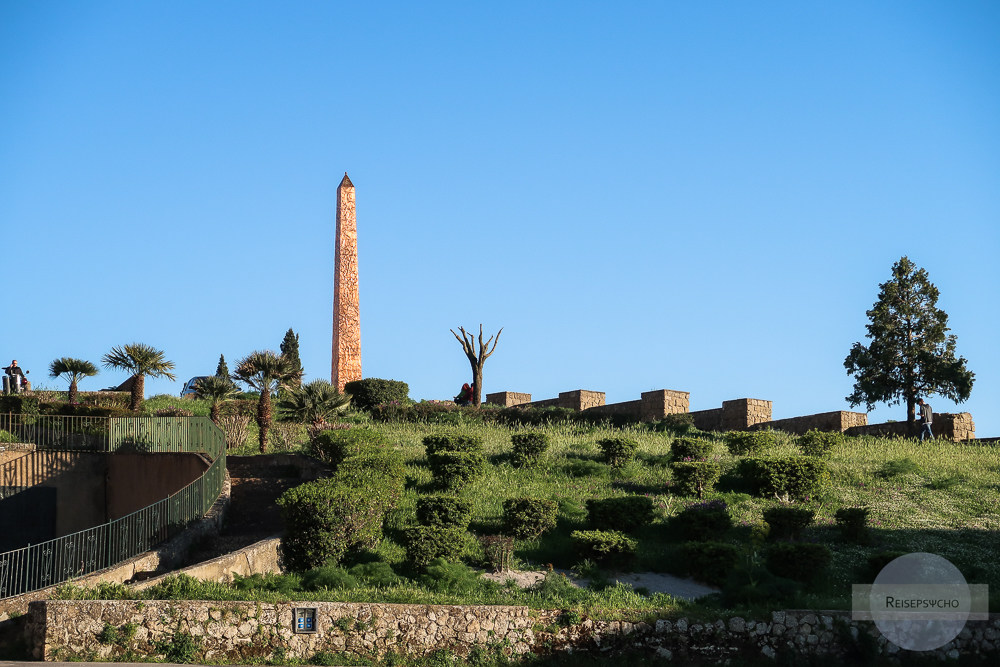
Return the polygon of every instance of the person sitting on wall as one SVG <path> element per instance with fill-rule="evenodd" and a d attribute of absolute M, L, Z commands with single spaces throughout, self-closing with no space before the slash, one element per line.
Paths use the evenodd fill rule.
<path fill-rule="evenodd" d="M 933 412 L 931 406 L 924 401 L 922 397 L 917 400 L 919 408 L 921 427 L 920 438 L 922 442 L 928 436 L 932 441 L 934 437 L 932 432 L 931 425 L 933 421 Z"/>
<path fill-rule="evenodd" d="M 16 393 L 20 393 L 22 389 L 26 384 L 27 380 L 23 371 L 18 365 L 17 359 L 11 361 L 10 366 L 3 368 L 7 378 L 7 383 L 11 392 Z"/>
<path fill-rule="evenodd" d="M 473 394 L 473 390 L 469 383 L 465 383 L 462 387 L 460 393 L 452 400 L 460 406 L 467 406 L 471 405 Z"/>

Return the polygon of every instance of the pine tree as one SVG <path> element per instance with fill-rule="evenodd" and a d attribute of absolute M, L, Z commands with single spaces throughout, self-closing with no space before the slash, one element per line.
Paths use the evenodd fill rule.
<path fill-rule="evenodd" d="M 215 375 L 218 377 L 229 379 L 230 373 L 225 359 L 224 354 L 220 354 L 220 357 Z"/>
<path fill-rule="evenodd" d="M 871 343 L 867 346 L 855 342 L 844 363 L 847 373 L 855 377 L 854 391 L 846 399 L 852 407 L 864 403 L 870 411 L 878 401 L 894 405 L 905 401 L 907 408 L 907 422 L 913 430 L 915 404 L 917 397 L 938 394 L 957 402 L 968 400 L 974 381 L 974 374 L 966 368 L 966 358 L 955 356 L 956 336 L 948 333 L 947 314 L 935 306 L 940 292 L 929 280 L 926 270 L 916 267 L 905 255 L 892 266 L 892 279 L 881 284 L 878 299 L 867 315 L 871 322 L 866 326 Z"/>
<path fill-rule="evenodd" d="M 286 359 L 290 368 L 295 375 L 289 382 L 289 388 L 297 388 L 301 386 L 302 377 L 304 373 L 299 356 L 299 335 L 294 333 L 293 329 L 289 328 L 285 335 L 280 347 L 281 356 Z"/>

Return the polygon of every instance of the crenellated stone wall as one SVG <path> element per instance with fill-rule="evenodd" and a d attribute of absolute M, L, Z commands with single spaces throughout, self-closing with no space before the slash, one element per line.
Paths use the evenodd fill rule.
<path fill-rule="evenodd" d="M 722 402 L 721 430 L 745 430 L 757 424 L 771 420 L 772 410 L 772 402 L 767 400 L 748 398 L 742 398 Z"/>
<path fill-rule="evenodd" d="M 466 657 L 473 647 L 502 648 L 507 654 L 544 653 L 555 651 L 598 651 L 603 655 L 626 649 L 684 663 L 694 660 L 706 664 L 766 657 L 791 665 L 807 656 L 846 658 L 863 649 L 904 660 L 911 654 L 886 640 L 871 621 L 853 621 L 849 611 L 776 611 L 759 618 L 725 617 L 712 620 L 664 619 L 647 622 L 581 619 L 566 626 L 562 610 L 533 610 L 519 606 L 459 606 L 317 602 L 266 603 L 223 601 L 43 601 L 32 603 L 25 633 L 36 660 L 120 660 L 129 655 L 164 656 L 164 646 L 183 638 L 196 647 L 194 662 L 220 661 L 237 664 L 270 660 L 307 660 L 321 652 L 351 654 L 369 659 L 392 653 L 419 656 L 444 648 Z M 921 652 L 920 656 L 954 660 L 960 657 L 1000 660 L 1000 615 L 994 614 L 987 620 L 970 621 L 956 638 L 937 650 Z M 297 607 L 315 608 L 317 623 L 315 634 L 293 633 L 293 610 Z M 117 630 L 118 641 L 103 643 L 99 638 L 108 626 Z"/>
<path fill-rule="evenodd" d="M 487 394 L 485 402 L 490 405 L 498 405 L 504 407 L 512 407 L 527 404 L 531 402 L 531 393 L 511 392 L 506 391 Z"/>
<path fill-rule="evenodd" d="M 867 414 L 863 413 L 844 411 L 835 411 L 759 423 L 754 426 L 755 429 L 772 429 L 794 434 L 802 434 L 813 429 L 828 431 L 842 432 L 850 428 L 867 425 Z"/>
<path fill-rule="evenodd" d="M 933 417 L 932 431 L 936 437 L 958 442 L 975 440 L 975 427 L 971 413 L 935 413 Z M 905 421 L 855 426 L 844 430 L 847 435 L 866 435 L 907 437 L 919 434 L 919 424 L 915 423 L 913 427 L 915 433 L 911 433 L 910 425 Z"/>

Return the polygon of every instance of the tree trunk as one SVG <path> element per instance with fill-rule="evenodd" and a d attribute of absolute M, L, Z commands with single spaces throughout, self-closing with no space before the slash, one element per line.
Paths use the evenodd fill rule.
<path fill-rule="evenodd" d="M 257 422 L 259 430 L 259 445 L 261 454 L 266 453 L 266 449 L 268 433 L 271 422 L 271 399 L 269 386 L 265 386 L 261 394 L 258 405 L 258 409 Z"/>
<path fill-rule="evenodd" d="M 78 391 L 78 387 L 76 379 L 73 379 L 70 385 L 68 395 L 68 400 L 70 404 L 76 403 Z"/>
<path fill-rule="evenodd" d="M 471 405 L 478 408 L 481 404 L 482 378 L 483 378 L 482 367 L 477 367 L 476 365 L 472 365 L 473 377 L 473 393 L 471 401 Z"/>
<path fill-rule="evenodd" d="M 131 390 L 130 410 L 137 413 L 140 408 L 144 397 L 144 375 L 134 375 Z"/>
<path fill-rule="evenodd" d="M 219 415 L 220 409 L 218 400 L 213 400 L 210 410 L 210 417 L 213 422 L 217 425 L 219 424 Z"/>

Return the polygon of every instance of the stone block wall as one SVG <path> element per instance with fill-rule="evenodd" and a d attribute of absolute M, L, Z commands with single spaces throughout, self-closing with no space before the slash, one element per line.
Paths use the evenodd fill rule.
<path fill-rule="evenodd" d="M 831 431 L 842 432 L 850 428 L 867 425 L 867 414 L 863 413 L 844 411 L 835 411 L 811 415 L 758 423 L 753 428 L 758 429 L 772 429 L 794 434 L 802 434 L 813 429 L 824 431 Z"/>
<path fill-rule="evenodd" d="M 722 430 L 722 416 L 723 412 L 722 408 L 717 408 L 706 410 L 694 411 L 690 413 L 692 417 L 695 427 L 701 430 L 708 431 L 718 431 Z"/>
<path fill-rule="evenodd" d="M 655 390 L 641 393 L 640 421 L 656 421 L 670 414 L 677 414 L 689 412 L 689 404 L 690 392 L 671 390 Z"/>
<path fill-rule="evenodd" d="M 527 393 L 513 392 L 506 391 L 487 394 L 485 402 L 490 405 L 497 405 L 505 407 L 512 407 L 531 403 L 531 394 Z"/>
<path fill-rule="evenodd" d="M 584 390 L 580 389 L 567 392 L 560 392 L 557 406 L 574 410 L 581 411 L 596 407 L 605 405 L 605 393 L 596 391 Z"/>
<path fill-rule="evenodd" d="M 616 650 L 628 648 L 682 663 L 692 660 L 721 663 L 761 656 L 792 664 L 808 656 L 829 656 L 844 660 L 866 644 L 883 656 L 896 656 L 904 665 L 909 654 L 886 640 L 871 621 L 852 620 L 850 611 L 774 611 L 756 618 L 728 617 L 696 622 L 685 618 L 638 622 L 584 619 L 565 627 L 559 623 L 562 610 L 533 610 L 517 606 L 457 606 L 315 602 L 273 604 L 225 601 L 40 601 L 32 604 L 25 634 L 37 660 L 120 659 L 127 650 L 152 657 L 159 655 L 156 642 L 171 643 L 181 632 L 191 635 L 198 646 L 195 662 L 222 661 L 237 664 L 266 659 L 307 659 L 322 651 L 378 658 L 389 652 L 421 656 L 442 648 L 466 656 L 474 646 L 506 646 L 509 653 L 565 651 L 593 651 L 609 657 Z M 971 620 L 954 640 L 933 651 L 921 652 L 920 657 L 955 660 L 961 656 L 995 663 L 1000 657 L 1000 615 L 993 614 L 986 620 Z M 295 634 L 292 629 L 294 607 L 315 608 L 318 624 L 314 634 Z M 132 637 L 116 645 L 102 644 L 97 638 L 107 625 L 120 629 L 127 624 L 135 625 Z"/>
<path fill-rule="evenodd" d="M 625 416 L 630 418 L 639 419 L 641 411 L 641 400 L 615 403 L 598 406 L 587 409 L 586 412 L 591 415 L 610 416 Z"/>
<path fill-rule="evenodd" d="M 763 399 L 743 398 L 723 402 L 721 421 L 721 430 L 745 430 L 759 423 L 771 420 L 772 410 L 772 402 Z"/>
<path fill-rule="evenodd" d="M 935 413 L 932 428 L 935 437 L 942 438 L 958 442 L 975 439 L 975 427 L 971 413 Z M 846 435 L 866 435 L 912 437 L 919 435 L 919 425 L 915 425 L 912 434 L 906 421 L 900 421 L 851 427 L 845 430 Z"/>

